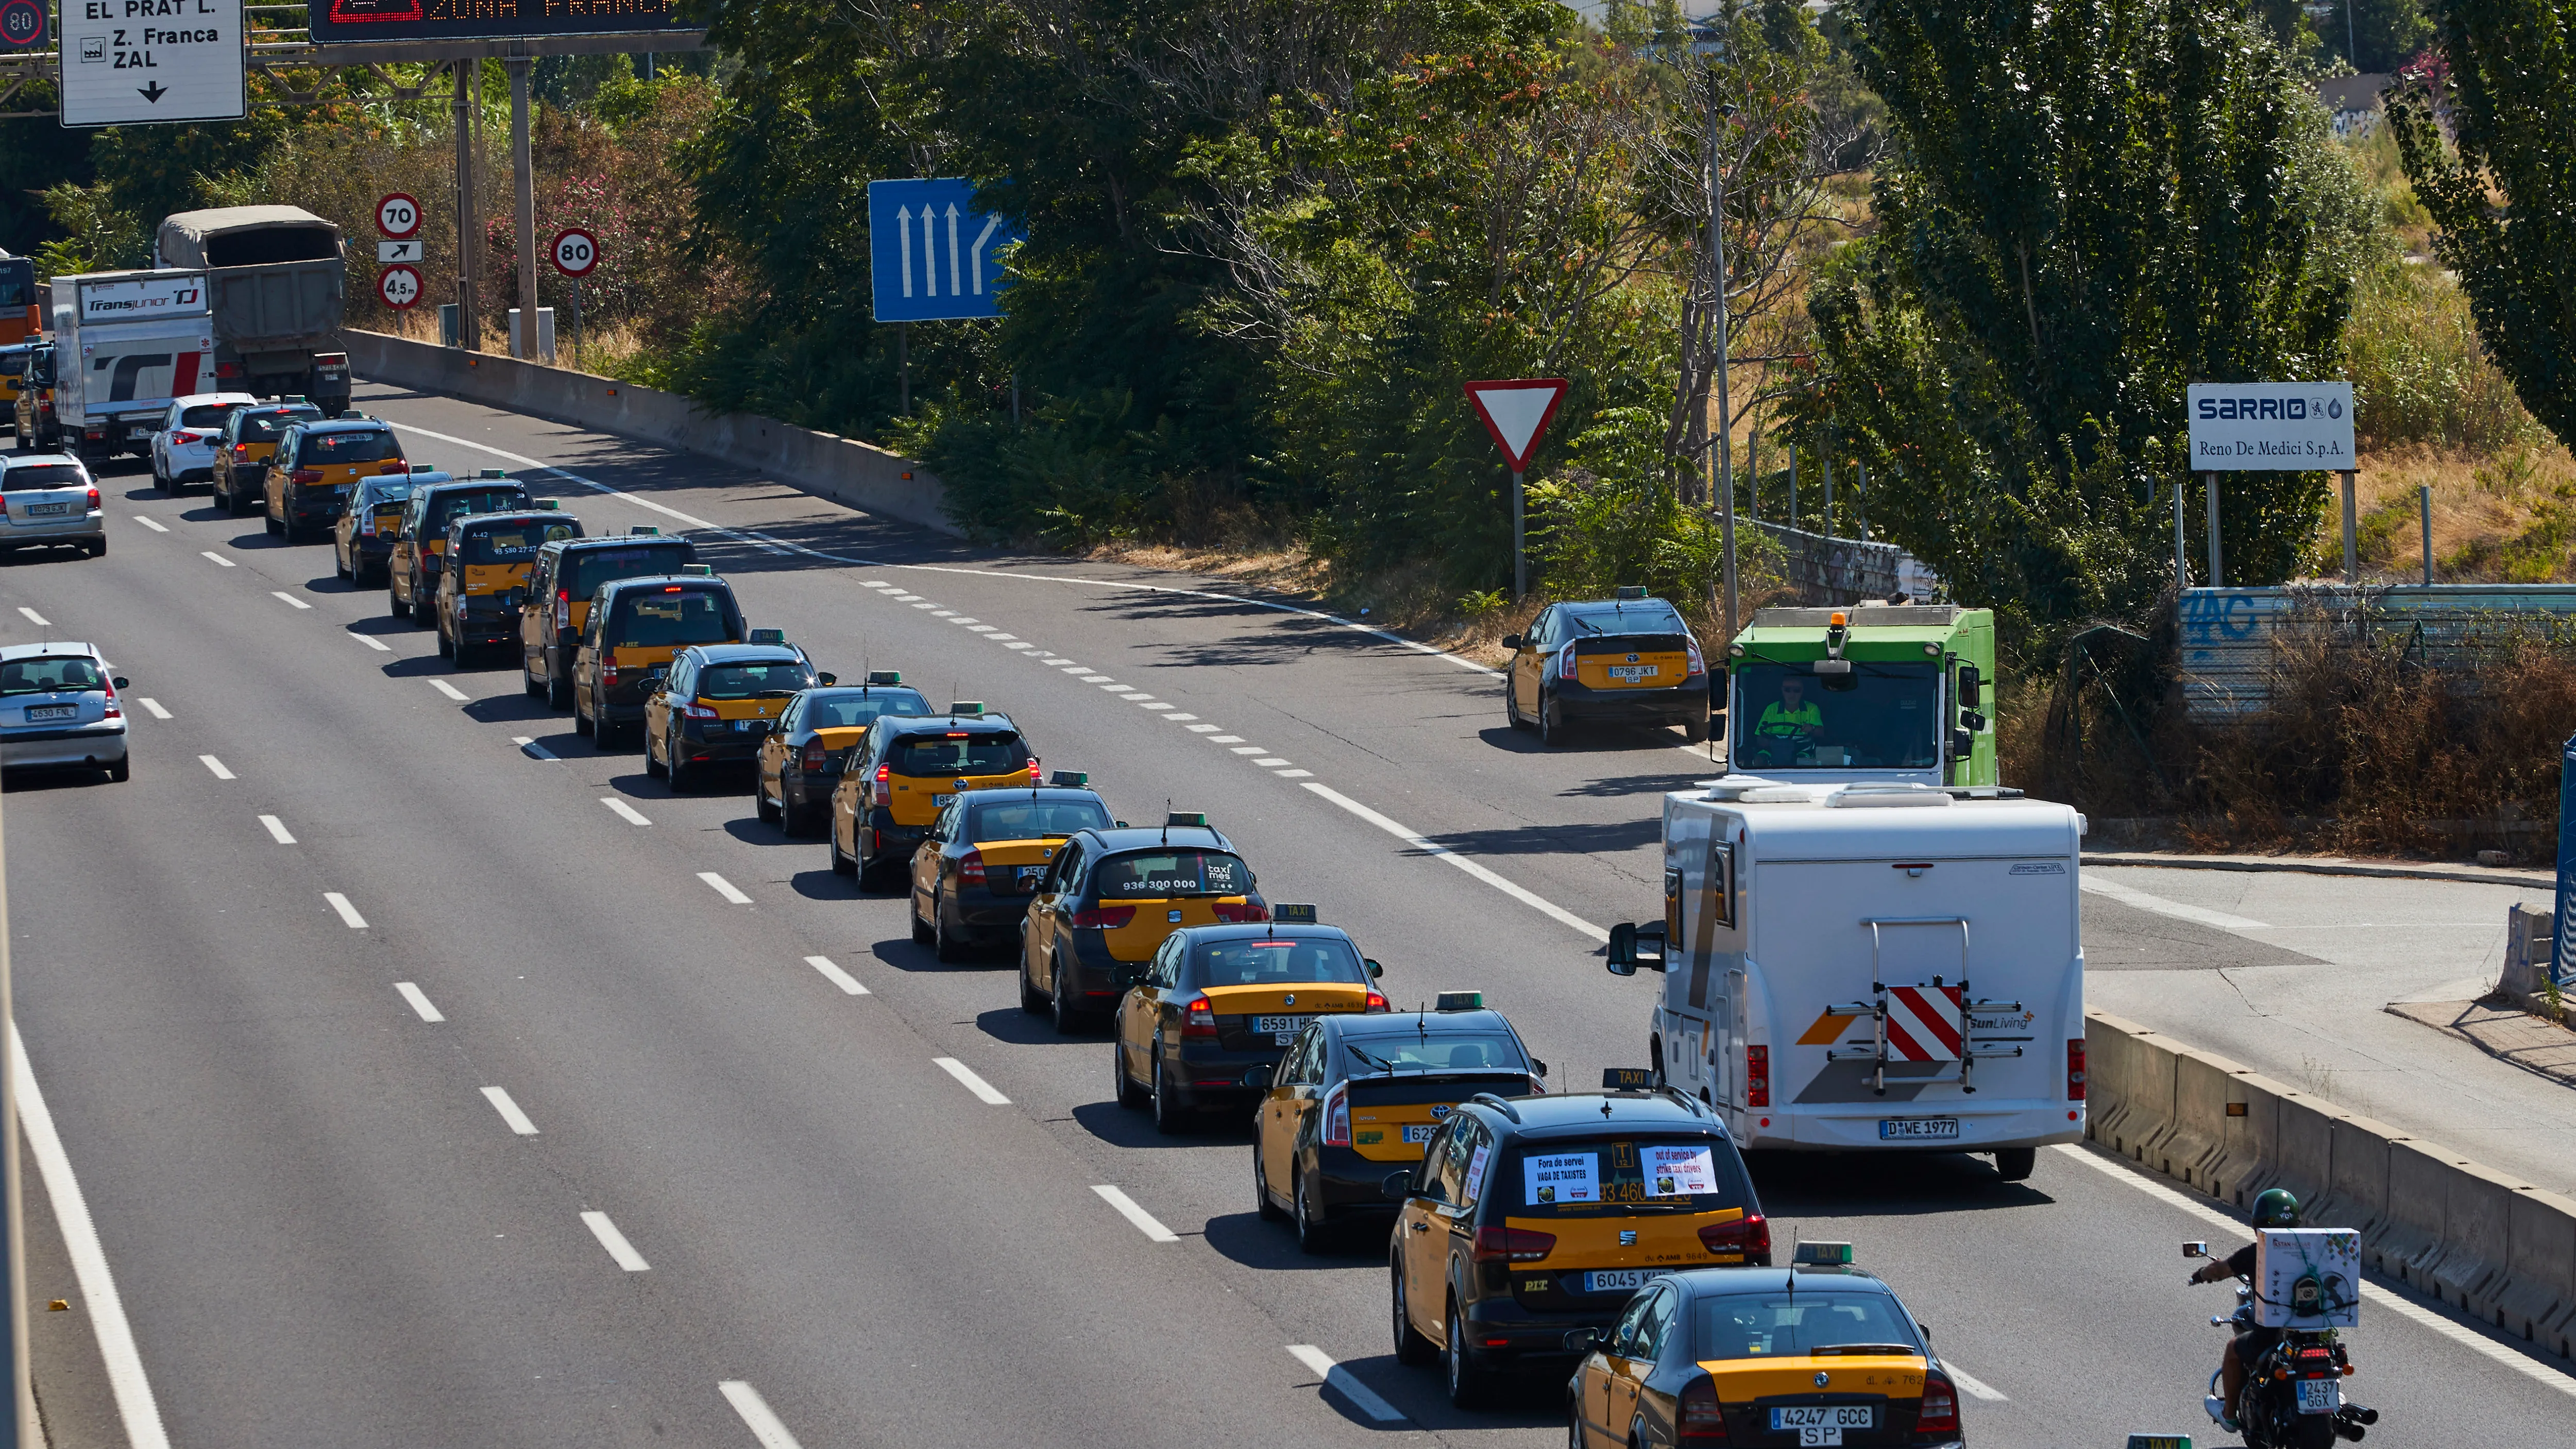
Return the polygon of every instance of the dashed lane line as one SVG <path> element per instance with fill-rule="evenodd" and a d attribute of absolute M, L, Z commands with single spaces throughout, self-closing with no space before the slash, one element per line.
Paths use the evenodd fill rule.
<path fill-rule="evenodd" d="M 414 982 L 396 982 L 395 986 L 397 991 L 425 1023 L 439 1023 L 445 1021 L 444 1017 Z"/>
<path fill-rule="evenodd" d="M 427 681 L 431 686 L 450 699 L 457 702 L 470 702 L 470 696 L 459 690 L 445 679 L 432 677 Z"/>
<path fill-rule="evenodd" d="M 352 638 L 372 649 L 381 652 L 392 652 L 392 646 L 373 636 L 358 634 L 353 631 L 345 631 Z"/>
<path fill-rule="evenodd" d="M 635 1249 L 606 1213 L 597 1211 L 583 1211 L 580 1218 L 620 1268 L 629 1272 L 649 1271 L 650 1265 Z"/>
<path fill-rule="evenodd" d="M 845 993 L 855 996 L 870 994 L 868 988 L 828 958 L 820 955 L 811 955 L 804 958 L 806 962 Z"/>
<path fill-rule="evenodd" d="M 538 1136 L 538 1128 L 522 1109 L 518 1106 L 505 1089 L 498 1086 L 485 1086 L 479 1090 L 514 1133 L 523 1136 Z"/>
<path fill-rule="evenodd" d="M 1093 1185 L 1092 1190 L 1151 1241 L 1159 1243 L 1174 1243 L 1180 1241 L 1179 1236 L 1172 1232 L 1132 1199 L 1127 1193 L 1113 1185 Z"/>
<path fill-rule="evenodd" d="M 285 590 L 272 591 L 272 596 L 299 610 L 309 610 L 313 607 Z"/>
<path fill-rule="evenodd" d="M 213 550 L 201 551 L 201 555 L 221 567 L 230 568 L 236 567 L 235 563 Z"/>
<path fill-rule="evenodd" d="M 1959 1388 L 1973 1397 L 1990 1402 L 2008 1402 L 2008 1396 L 1968 1374 L 1944 1356 L 1940 1362 L 1943 1370 Z"/>
<path fill-rule="evenodd" d="M 152 531 L 167 534 L 170 530 L 156 520 L 146 515 L 133 515 L 134 521 Z"/>
<path fill-rule="evenodd" d="M 32 623 L 39 627 L 48 628 L 52 627 L 51 621 L 34 609 L 26 606 L 19 606 L 18 612 Z"/>
<path fill-rule="evenodd" d="M 602 797 L 600 803 L 629 823 L 638 826 L 648 826 L 652 823 L 649 818 L 624 801 L 614 797 Z"/>
<path fill-rule="evenodd" d="M 962 1084 L 987 1105 L 1009 1105 L 1010 1099 L 992 1086 L 972 1070 L 955 1058 L 942 1057 L 933 1059 L 935 1063 Z"/>
<path fill-rule="evenodd" d="M 1288 1352 L 1307 1368 L 1323 1379 L 1325 1384 L 1377 1423 L 1396 1423 L 1406 1420 L 1404 1414 L 1315 1345 L 1287 1345 Z"/>
<path fill-rule="evenodd" d="M 368 923 L 345 894 L 337 892 L 325 892 L 325 899 L 347 926 L 353 929 L 367 929 Z"/>
<path fill-rule="evenodd" d="M 523 754 L 540 761 L 555 762 L 561 758 L 530 737 L 512 737 L 512 741 Z"/>
<path fill-rule="evenodd" d="M 719 1382 L 719 1390 L 751 1430 L 762 1449 L 802 1449 L 798 1443 L 754 1388 L 747 1381 L 729 1380 Z"/>
<path fill-rule="evenodd" d="M 1607 942 L 1608 931 L 1581 918 L 1487 868 L 1480 863 L 1425 838 L 1380 813 L 1320 783 L 1308 781 L 1300 786 L 1383 830 L 1416 849 L 1439 858 L 1595 941 Z"/>
<path fill-rule="evenodd" d="M 201 762 L 219 780 L 234 780 L 235 776 L 217 757 L 210 754 L 205 754 L 198 757 Z"/>
<path fill-rule="evenodd" d="M 729 903 L 737 905 L 748 905 L 753 903 L 751 898 L 733 885 L 720 874 L 712 871 L 698 872 L 696 876 Z"/>
<path fill-rule="evenodd" d="M 158 720 L 168 720 L 173 718 L 172 714 L 155 699 L 148 697 L 137 697 L 137 702 L 153 717 Z"/>
<path fill-rule="evenodd" d="M 257 817 L 276 843 L 283 845 L 293 845 L 298 843 L 296 838 L 282 822 L 279 816 L 264 814 Z"/>

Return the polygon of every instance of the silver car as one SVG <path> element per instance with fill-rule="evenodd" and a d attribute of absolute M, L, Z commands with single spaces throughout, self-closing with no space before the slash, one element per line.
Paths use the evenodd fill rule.
<path fill-rule="evenodd" d="M 216 448 L 226 419 L 236 409 L 260 401 L 249 393 L 220 392 L 185 396 L 172 401 L 151 441 L 151 464 L 155 486 L 166 493 L 178 493 L 191 483 L 212 481 Z"/>
<path fill-rule="evenodd" d="M 63 769 L 104 769 L 112 781 L 126 781 L 130 772 L 126 721 L 118 693 L 129 681 L 109 676 L 106 661 L 87 643 L 59 641 L 0 647 L 0 770 Z"/>
<path fill-rule="evenodd" d="M 10 455 L 0 459 L 0 553 L 25 547 L 70 546 L 82 548 L 92 557 L 103 556 L 106 550 L 101 494 L 84 464 L 74 455 L 59 452 Z"/>

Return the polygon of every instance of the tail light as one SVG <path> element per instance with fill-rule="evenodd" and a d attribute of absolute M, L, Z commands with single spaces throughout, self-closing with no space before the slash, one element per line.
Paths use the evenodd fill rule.
<path fill-rule="evenodd" d="M 94 511 L 101 507 L 101 492 L 97 487 L 93 486 L 87 490 L 87 508 Z"/>
<path fill-rule="evenodd" d="M 236 443 L 232 451 L 237 458 L 247 458 L 251 445 L 247 443 Z"/>
<path fill-rule="evenodd" d="M 243 368 L 238 362 L 218 362 L 216 366 L 216 374 L 218 378 L 237 378 L 243 375 Z"/>
<path fill-rule="evenodd" d="M 1347 1082 L 1335 1086 L 1328 1092 L 1323 1105 L 1323 1120 L 1322 1139 L 1323 1145 L 1348 1147 L 1352 1144 Z"/>
<path fill-rule="evenodd" d="M 1956 1389 L 1943 1375 L 1936 1372 L 1927 1374 L 1915 1429 L 1917 1436 L 1949 1434 L 1956 1436 L 1960 1431 Z"/>
<path fill-rule="evenodd" d="M 1576 645 L 1570 641 L 1560 652 L 1558 664 L 1558 677 L 1562 680 L 1574 680 L 1576 676 Z"/>
<path fill-rule="evenodd" d="M 113 683 L 106 682 L 102 685 L 105 698 L 103 718 L 116 719 L 124 717 Z"/>
<path fill-rule="evenodd" d="M 556 598 L 554 612 L 557 630 L 567 630 L 571 627 L 569 620 L 569 590 L 559 590 Z"/>
<path fill-rule="evenodd" d="M 1238 924 L 1267 922 L 1270 918 L 1267 908 L 1258 902 L 1247 902 L 1216 901 L 1210 906 L 1219 922 Z"/>
<path fill-rule="evenodd" d="M 1704 657 L 1695 637 L 1685 637 L 1689 676 L 1696 677 L 1702 676 L 1707 672 Z"/>
<path fill-rule="evenodd" d="M 1070 922 L 1076 929 L 1092 929 L 1111 930 L 1123 928 L 1133 920 L 1138 907 L 1128 906 L 1097 907 L 1075 912 Z"/>
<path fill-rule="evenodd" d="M 1030 787 L 1036 787 L 1041 784 L 1041 769 L 1039 760 L 1033 756 L 1028 764 L 1027 770 Z"/>
<path fill-rule="evenodd" d="M 1388 999 L 1380 993 L 1372 990 L 1366 994 L 1364 1005 L 1364 1013 L 1383 1013 L 1390 1009 Z"/>
<path fill-rule="evenodd" d="M 620 682 L 620 672 L 618 666 L 612 661 L 603 661 L 600 666 L 600 682 L 603 687 L 616 687 Z"/>
<path fill-rule="evenodd" d="M 1696 1231 L 1705 1249 L 1712 1254 L 1743 1254 L 1748 1263 L 1757 1263 L 1768 1258 L 1771 1250 L 1771 1235 L 1766 1218 L 1757 1213 L 1729 1222 L 1706 1224 Z"/>
<path fill-rule="evenodd" d="M 409 470 L 409 464 L 402 460 L 394 460 L 383 465 L 379 470 L 380 475 L 400 475 L 407 474 Z"/>
<path fill-rule="evenodd" d="M 1678 1444 L 1684 1446 L 1715 1446 L 1729 1443 L 1721 1406 L 1713 1378 L 1703 1375 L 1685 1386 L 1678 1399 L 1676 1421 Z"/>
<path fill-rule="evenodd" d="M 2086 1099 L 2088 1078 L 2085 1040 L 2080 1038 L 2068 1040 L 2067 1047 L 2066 1091 L 2068 1101 L 2080 1102 Z"/>
<path fill-rule="evenodd" d="M 715 722 L 721 717 L 714 708 L 692 702 L 683 702 L 677 708 L 676 713 L 686 719 L 703 722 Z"/>
<path fill-rule="evenodd" d="M 820 739 L 811 741 L 804 747 L 800 757 L 800 768 L 810 772 L 818 772 L 825 769 L 828 762 L 828 749 Z"/>
<path fill-rule="evenodd" d="M 1526 1262 L 1544 1259 L 1552 1253 L 1557 1238 L 1555 1234 L 1513 1227 L 1484 1227 L 1477 1230 L 1470 1255 L 1475 1262 Z"/>
<path fill-rule="evenodd" d="M 297 468 L 291 475 L 292 481 L 299 484 L 318 484 L 324 479 L 321 470 L 314 468 Z"/>
<path fill-rule="evenodd" d="M 1182 1034 L 1185 1039 L 1214 1039 L 1217 1035 L 1212 1003 L 1202 994 L 1185 1004 Z M 1134 908 L 1124 908 L 1127 914 L 1132 916 Z"/>
<path fill-rule="evenodd" d="M 979 850 L 971 850 L 961 859 L 959 867 L 960 884 L 981 887 L 987 885 L 987 871 L 986 864 Z"/>
<path fill-rule="evenodd" d="M 1770 1078 L 1767 1045 L 1747 1045 L 1746 1050 L 1746 1099 L 1748 1107 L 1765 1108 L 1770 1106 Z"/>
<path fill-rule="evenodd" d="M 881 764 L 874 778 L 872 799 L 875 805 L 891 807 L 890 763 Z"/>

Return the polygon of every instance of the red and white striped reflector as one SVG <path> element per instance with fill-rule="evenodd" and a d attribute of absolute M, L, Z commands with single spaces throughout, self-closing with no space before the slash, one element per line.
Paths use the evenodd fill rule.
<path fill-rule="evenodd" d="M 1956 987 L 1894 986 L 1887 989 L 1885 1029 L 1890 1059 L 1929 1062 L 1959 1061 L 1963 1039 L 1963 989 Z"/>

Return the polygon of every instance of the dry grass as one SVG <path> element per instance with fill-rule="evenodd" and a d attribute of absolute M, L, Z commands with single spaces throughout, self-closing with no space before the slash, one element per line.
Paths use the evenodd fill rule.
<path fill-rule="evenodd" d="M 2494 457 L 2475 457 L 2426 449 L 2402 451 L 2361 472 L 2357 483 L 2360 551 L 2365 579 L 2386 582 L 2421 581 L 2423 560 L 2420 486 L 2432 487 L 2433 556 L 2437 583 L 2576 581 L 2576 456 L 2554 443 L 2518 448 Z M 2340 573 L 2340 515 L 2332 510 L 2319 526 L 2311 567 L 2320 577 Z"/>

